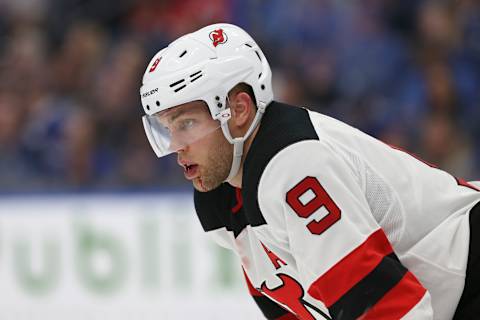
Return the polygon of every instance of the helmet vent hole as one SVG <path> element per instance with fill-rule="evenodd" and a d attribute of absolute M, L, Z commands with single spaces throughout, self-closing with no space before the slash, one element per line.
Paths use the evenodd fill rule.
<path fill-rule="evenodd" d="M 159 106 L 160 106 L 160 102 L 158 101 L 156 101 L 156 105 Z"/>
<path fill-rule="evenodd" d="M 259 60 L 262 61 L 262 60 L 259 53 L 257 52 L 259 51 L 255 51 L 256 54 Z"/>
<path fill-rule="evenodd" d="M 179 58 L 182 58 L 187 52 L 187 50 L 184 50 L 179 56 Z"/>
<path fill-rule="evenodd" d="M 200 71 L 198 71 L 190 75 L 190 81 L 191 83 L 203 76 L 201 69 Z"/>
<path fill-rule="evenodd" d="M 193 82 L 198 79 L 202 77 L 204 75 L 202 74 L 201 74 L 196 77 L 190 80 L 190 82 Z"/>
<path fill-rule="evenodd" d="M 265 89 L 265 85 L 263 83 L 261 86 L 262 91 L 263 90 Z"/>
<path fill-rule="evenodd" d="M 180 84 L 186 80 L 184 79 L 180 79 L 182 80 L 179 80 L 171 84 L 170 83 L 170 87 L 172 87 L 172 88 Z"/>
<path fill-rule="evenodd" d="M 150 106 L 148 105 L 146 105 L 146 109 L 149 110 L 150 110 Z"/>
<path fill-rule="evenodd" d="M 245 43 L 245 46 L 252 48 L 252 45 L 251 45 L 247 43 Z"/>
<path fill-rule="evenodd" d="M 262 74 L 261 72 L 258 76 L 259 80 L 261 78 Z"/>
<path fill-rule="evenodd" d="M 179 87 L 174 90 L 174 92 L 177 92 L 181 90 L 186 87 L 186 84 L 184 84 L 184 85 Z"/>
<path fill-rule="evenodd" d="M 191 78 L 194 77 L 202 72 L 201 70 L 199 71 L 198 71 L 190 75 Z"/>

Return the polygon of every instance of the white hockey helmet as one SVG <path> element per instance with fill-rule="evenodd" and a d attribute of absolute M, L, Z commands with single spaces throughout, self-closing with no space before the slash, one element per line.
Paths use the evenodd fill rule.
<path fill-rule="evenodd" d="M 176 151 L 170 147 L 171 138 L 168 132 L 157 122 L 155 115 L 160 112 L 182 104 L 198 100 L 202 100 L 207 104 L 213 119 L 218 121 L 227 140 L 234 145 L 234 156 L 228 180 L 234 177 L 238 171 L 243 150 L 243 143 L 258 125 L 267 105 L 273 100 L 273 94 L 271 82 L 271 69 L 263 53 L 256 43 L 243 29 L 231 24 L 220 23 L 207 26 L 195 32 L 182 36 L 160 51 L 153 57 L 146 70 L 143 77 L 143 85 L 140 90 L 141 101 L 146 114 L 143 118 L 144 129 L 151 145 L 157 156 L 161 157 Z M 227 123 L 231 116 L 227 100 L 229 91 L 239 83 L 248 84 L 253 90 L 256 99 L 257 111 L 255 119 L 244 137 L 232 138 Z"/>

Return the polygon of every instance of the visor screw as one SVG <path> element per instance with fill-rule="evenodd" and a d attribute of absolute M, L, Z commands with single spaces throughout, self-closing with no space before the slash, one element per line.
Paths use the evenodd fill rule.
<path fill-rule="evenodd" d="M 265 89 L 265 85 L 263 83 L 261 86 L 262 91 L 263 90 Z"/>
<path fill-rule="evenodd" d="M 221 99 L 219 98 L 221 97 L 217 96 L 216 95 L 215 100 L 219 101 Z"/>
<path fill-rule="evenodd" d="M 160 106 L 160 102 L 158 101 L 156 101 L 156 105 L 159 106 Z"/>
<path fill-rule="evenodd" d="M 218 103 L 217 105 L 220 109 L 222 107 L 222 103 Z"/>

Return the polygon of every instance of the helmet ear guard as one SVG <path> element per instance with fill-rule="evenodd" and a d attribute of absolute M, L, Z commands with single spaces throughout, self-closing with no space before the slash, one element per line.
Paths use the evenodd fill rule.
<path fill-rule="evenodd" d="M 198 100 L 204 101 L 208 106 L 212 119 L 220 121 L 223 133 L 228 141 L 234 145 L 234 156 L 228 180 L 234 177 L 238 171 L 243 151 L 243 143 L 251 134 L 258 125 L 267 106 L 273 99 L 271 79 L 271 69 L 263 53 L 252 38 L 242 29 L 234 25 L 221 23 L 208 26 L 179 38 L 157 53 L 152 59 L 146 69 L 143 79 L 143 85 L 140 90 L 141 100 L 146 116 L 152 116 L 161 111 L 186 103 Z M 255 96 L 257 111 L 255 118 L 247 132 L 243 137 L 233 138 L 228 127 L 228 120 L 231 116 L 227 103 L 229 91 L 239 83 L 245 83 L 251 87 Z M 166 142 L 159 138 L 157 132 L 150 121 L 143 119 L 146 134 L 157 156 L 166 154 L 158 151 L 160 144 Z"/>

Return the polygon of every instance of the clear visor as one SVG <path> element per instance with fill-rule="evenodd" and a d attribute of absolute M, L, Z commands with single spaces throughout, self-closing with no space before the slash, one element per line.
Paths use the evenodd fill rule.
<path fill-rule="evenodd" d="M 162 157 L 174 152 L 181 150 L 201 140 L 221 127 L 220 121 L 212 119 L 209 112 L 200 112 L 195 108 L 190 109 L 185 112 L 181 112 L 169 110 L 162 111 L 153 115 L 144 115 L 142 119 L 145 131 L 151 146 L 158 157 Z"/>

